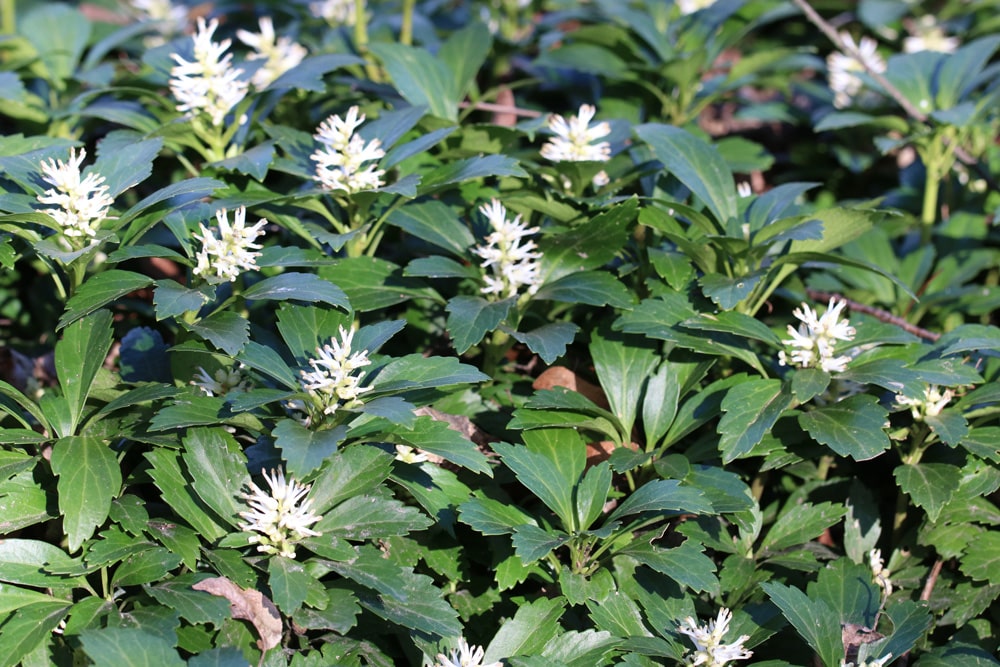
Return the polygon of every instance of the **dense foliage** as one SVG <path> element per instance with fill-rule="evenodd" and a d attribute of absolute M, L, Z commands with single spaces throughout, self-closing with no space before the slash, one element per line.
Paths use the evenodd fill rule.
<path fill-rule="evenodd" d="M 657 665 L 995 665 L 1000 632 L 1000 330 L 995 319 L 1000 302 L 1000 13 L 996 2 L 741 0 L 405 0 L 173 3 L 163 0 L 71 4 L 0 0 L 0 491 L 0 664 L 9 665 Z"/>

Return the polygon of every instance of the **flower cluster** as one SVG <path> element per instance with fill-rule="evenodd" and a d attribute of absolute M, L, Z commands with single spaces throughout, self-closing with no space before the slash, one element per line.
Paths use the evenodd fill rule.
<path fill-rule="evenodd" d="M 901 407 L 909 407 L 914 420 L 923 421 L 927 416 L 934 417 L 938 416 L 954 396 L 954 390 L 950 389 L 941 390 L 937 385 L 930 385 L 925 388 L 921 397 L 913 398 L 900 394 L 895 395 L 895 402 Z"/>
<path fill-rule="evenodd" d="M 356 0 L 320 0 L 309 4 L 310 11 L 315 17 L 324 19 L 332 25 L 345 25 L 352 26 L 355 24 L 356 8 Z"/>
<path fill-rule="evenodd" d="M 518 215 L 512 220 L 508 220 L 506 208 L 495 198 L 489 204 L 485 204 L 479 209 L 487 218 L 493 230 L 486 238 L 486 245 L 474 248 L 473 252 L 484 260 L 481 265 L 484 270 L 489 269 L 493 274 L 484 276 L 485 285 L 481 291 L 485 294 L 497 294 L 501 299 L 515 296 L 521 288 L 526 286 L 528 295 L 536 293 L 541 284 L 539 259 L 543 256 L 537 251 L 537 245 L 532 241 L 523 241 L 524 237 L 540 232 L 538 227 L 529 227 L 520 221 L 522 216 Z"/>
<path fill-rule="evenodd" d="M 486 664 L 482 662 L 485 652 L 483 647 L 471 645 L 464 638 L 460 638 L 457 643 L 457 647 L 451 651 L 448 655 L 442 654 L 438 654 L 433 667 L 503 667 L 500 661 Z"/>
<path fill-rule="evenodd" d="M 167 28 L 164 32 L 172 33 L 187 22 L 188 8 L 182 4 L 175 4 L 170 0 L 130 0 L 130 4 L 137 14 L 146 19 L 165 23 Z"/>
<path fill-rule="evenodd" d="M 890 572 L 886 567 L 881 555 L 880 549 L 872 549 L 869 553 L 869 566 L 872 571 L 873 577 L 877 585 L 884 590 L 884 598 L 888 598 L 892 592 L 892 583 L 890 579 Z"/>
<path fill-rule="evenodd" d="M 361 387 L 360 383 L 364 376 L 364 372 L 356 373 L 357 370 L 371 363 L 367 350 L 352 351 L 353 330 L 348 330 L 341 326 L 339 330 L 339 340 L 333 339 L 327 344 L 317 350 L 318 358 L 308 360 L 313 371 L 301 371 L 301 385 L 322 408 L 324 414 L 332 414 L 340 407 L 360 404 L 360 394 L 372 390 L 371 386 Z"/>
<path fill-rule="evenodd" d="M 571 161 L 609 161 L 611 149 L 610 143 L 606 141 L 592 144 L 594 140 L 607 136 L 612 131 L 608 122 L 602 122 L 589 126 L 596 112 L 595 106 L 584 104 L 579 108 L 578 116 L 571 116 L 568 121 L 562 115 L 554 114 L 549 117 L 548 126 L 557 136 L 550 139 L 542 148 L 540 152 L 543 157 L 554 162 Z"/>
<path fill-rule="evenodd" d="M 242 531 L 260 533 L 250 537 L 250 544 L 258 544 L 257 551 L 294 558 L 296 543 L 309 536 L 318 536 L 322 534 L 308 528 L 322 518 L 311 511 L 311 500 L 303 500 L 310 490 L 312 485 L 303 485 L 290 478 L 286 481 L 282 470 L 272 470 L 270 475 L 261 471 L 271 491 L 265 491 L 252 482 L 248 483 L 251 491 L 240 495 L 252 509 L 239 514 L 248 521 L 239 525 Z"/>
<path fill-rule="evenodd" d="M 829 84 L 835 95 L 834 104 L 837 108 L 847 107 L 863 88 L 863 80 L 857 75 L 864 71 L 884 72 L 886 68 L 885 60 L 877 53 L 877 43 L 869 37 L 862 37 L 857 45 L 848 33 L 841 33 L 841 38 L 848 47 L 848 53 L 833 52 L 827 57 Z"/>
<path fill-rule="evenodd" d="M 249 390 L 251 386 L 250 380 L 242 374 L 237 363 L 237 367 L 220 369 L 210 376 L 202 367 L 198 367 L 198 371 L 190 383 L 197 387 L 206 395 L 210 397 L 218 397 L 227 395 L 231 392 L 238 391 L 244 392 Z"/>
<path fill-rule="evenodd" d="M 199 17 L 197 30 L 194 36 L 194 61 L 189 61 L 175 52 L 170 56 L 177 64 L 171 70 L 170 90 L 178 102 L 177 110 L 189 114 L 204 112 L 210 116 L 213 126 L 220 126 L 229 112 L 247 95 L 249 83 L 241 78 L 243 71 L 231 66 L 232 54 L 226 53 L 232 41 L 228 39 L 218 43 L 211 40 L 219 22 L 214 19 L 206 24 L 204 17 Z"/>
<path fill-rule="evenodd" d="M 255 251 L 262 247 L 254 241 L 264 234 L 263 229 L 268 220 L 262 219 L 252 226 L 247 228 L 245 223 L 246 211 L 245 207 L 241 207 L 235 211 L 233 225 L 229 223 L 227 209 L 221 209 L 216 212 L 218 236 L 201 222 L 199 224 L 201 234 L 192 235 L 203 244 L 197 255 L 197 264 L 193 271 L 195 275 L 204 276 L 211 282 L 235 281 L 243 270 L 257 270 L 256 259 L 261 254 Z"/>
<path fill-rule="evenodd" d="M 704 665 L 708 667 L 724 667 L 729 661 L 749 659 L 753 653 L 742 646 L 749 639 L 749 635 L 742 635 L 730 644 L 724 644 L 723 640 L 728 631 L 732 615 L 730 609 L 724 608 L 719 611 L 716 619 L 708 622 L 706 626 L 699 626 L 694 618 L 688 616 L 678 628 L 679 632 L 690 637 L 695 646 L 693 651 L 685 655 L 685 664 L 691 666 Z"/>
<path fill-rule="evenodd" d="M 395 459 L 404 463 L 416 464 L 428 461 L 428 455 L 419 449 L 408 445 L 396 444 L 395 447 L 396 452 Z"/>
<path fill-rule="evenodd" d="M 108 211 L 115 201 L 108 193 L 104 177 L 93 172 L 81 179 L 81 165 L 87 152 L 81 148 L 78 154 L 71 148 L 68 162 L 57 160 L 43 161 L 40 166 L 43 173 L 43 180 L 53 186 L 37 198 L 40 203 L 58 206 L 54 209 L 43 209 L 43 211 L 54 219 L 67 237 L 94 237 L 102 220 L 108 219 Z"/>
<path fill-rule="evenodd" d="M 337 115 L 331 115 L 318 128 L 314 137 L 323 145 L 323 149 L 315 151 L 310 158 L 317 163 L 316 178 L 325 189 L 345 191 L 349 194 L 363 190 L 377 189 L 382 186 L 384 170 L 378 170 L 376 164 L 371 164 L 362 169 L 362 164 L 382 158 L 385 154 L 378 139 L 374 139 L 367 143 L 355 131 L 365 120 L 366 116 L 360 115 L 358 106 L 352 106 L 344 119 Z"/>
<path fill-rule="evenodd" d="M 256 34 L 242 29 L 237 31 L 236 35 L 243 43 L 255 50 L 248 57 L 249 61 L 262 60 L 265 62 L 252 74 L 251 83 L 259 90 L 264 89 L 280 76 L 300 63 L 308 53 L 306 49 L 286 36 L 276 38 L 272 19 L 266 16 L 259 19 L 260 34 Z"/>
<path fill-rule="evenodd" d="M 837 301 L 831 298 L 826 313 L 821 317 L 805 303 L 792 313 L 802 322 L 797 330 L 790 324 L 787 329 L 791 339 L 781 340 L 790 349 L 779 352 L 779 365 L 793 365 L 803 368 L 820 368 L 827 372 L 843 372 L 851 358 L 847 356 L 834 356 L 836 341 L 852 341 L 856 332 L 847 319 L 841 320 L 840 315 L 846 305 L 845 301 Z"/>
<path fill-rule="evenodd" d="M 682 15 L 689 15 L 701 10 L 709 7 L 715 4 L 716 0 L 677 0 L 676 3 L 680 10 Z"/>
<path fill-rule="evenodd" d="M 945 53 L 953 53 L 961 43 L 957 37 L 948 37 L 940 26 L 933 15 L 925 15 L 912 24 L 910 28 L 912 35 L 904 39 L 903 48 L 904 53 L 914 53 L 924 51 L 931 51 Z"/>

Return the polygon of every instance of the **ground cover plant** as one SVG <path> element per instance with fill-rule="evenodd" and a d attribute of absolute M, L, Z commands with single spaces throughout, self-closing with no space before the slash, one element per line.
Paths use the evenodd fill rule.
<path fill-rule="evenodd" d="M 188 5 L 162 0 L 0 3 L 0 665 L 510 665 L 995 665 L 1000 635 L 1000 336 L 996 313 L 1000 304 L 1000 13 L 995 2 L 739 0 L 218 1 Z"/>

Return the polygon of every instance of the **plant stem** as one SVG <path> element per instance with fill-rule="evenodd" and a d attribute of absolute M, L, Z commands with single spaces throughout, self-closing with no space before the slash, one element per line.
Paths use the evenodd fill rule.
<path fill-rule="evenodd" d="M 8 34 L 13 35 L 16 31 L 16 0 L 0 0 L 0 34 Z"/>
<path fill-rule="evenodd" d="M 413 37 L 413 19 L 415 4 L 415 0 L 403 0 L 402 17 L 402 21 L 400 35 L 400 43 L 411 46 Z"/>

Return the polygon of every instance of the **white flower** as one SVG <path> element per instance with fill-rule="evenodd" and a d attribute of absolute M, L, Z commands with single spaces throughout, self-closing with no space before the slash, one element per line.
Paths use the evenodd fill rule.
<path fill-rule="evenodd" d="M 177 64 L 171 70 L 170 90 L 178 101 L 177 110 L 189 114 L 200 112 L 207 113 L 215 127 L 222 124 L 228 112 L 244 98 L 248 91 L 248 82 L 241 79 L 243 72 L 231 66 L 232 54 L 226 53 L 232 41 L 228 39 L 218 43 L 212 41 L 212 36 L 219 23 L 214 19 L 206 24 L 204 17 L 199 17 L 197 33 L 193 36 L 195 61 L 189 61 L 174 52 L 171 57 Z"/>
<path fill-rule="evenodd" d="M 442 654 L 438 654 L 433 667 L 503 667 L 500 661 L 487 664 L 482 662 L 485 652 L 482 647 L 474 645 L 470 646 L 464 638 L 460 638 L 456 648 L 451 651 L 448 655 Z"/>
<path fill-rule="evenodd" d="M 715 4 L 716 0 L 677 0 L 676 3 L 683 15 L 689 15 L 698 11 L 709 7 Z"/>
<path fill-rule="evenodd" d="M 827 57 L 827 64 L 830 88 L 835 94 L 834 105 L 838 108 L 845 108 L 863 89 L 863 82 L 858 73 L 869 70 L 881 73 L 885 71 L 886 63 L 877 52 L 877 42 L 866 36 L 861 38 L 860 43 L 856 45 L 850 34 L 841 33 L 841 37 L 848 47 L 848 53 L 833 52 Z"/>
<path fill-rule="evenodd" d="M 235 391 L 248 391 L 251 385 L 249 380 L 241 373 L 238 366 L 229 369 L 223 368 L 216 371 L 214 376 L 210 376 L 202 367 L 198 367 L 198 373 L 191 379 L 191 384 L 201 389 L 204 394 L 211 397 L 223 396 Z"/>
<path fill-rule="evenodd" d="M 58 208 L 42 210 L 57 222 L 65 236 L 70 237 L 95 236 L 101 222 L 108 218 L 108 211 L 114 200 L 108 193 L 104 177 L 92 172 L 81 179 L 81 165 L 87 153 L 82 147 L 78 154 L 71 147 L 68 161 L 56 160 L 43 161 L 40 165 L 44 181 L 54 186 L 36 198 L 40 203 L 56 205 Z"/>
<path fill-rule="evenodd" d="M 350 406 L 360 404 L 360 394 L 372 390 L 372 386 L 359 386 L 365 372 L 355 373 L 358 369 L 371 364 L 367 350 L 352 352 L 353 330 L 348 330 L 341 326 L 339 330 L 340 340 L 332 339 L 329 344 L 317 349 L 318 358 L 309 360 L 312 371 L 301 371 L 301 385 L 314 399 L 317 406 L 322 408 L 323 414 L 333 414 L 341 405 Z"/>
<path fill-rule="evenodd" d="M 610 178 L 605 170 L 601 170 L 596 174 L 592 178 L 592 185 L 596 190 L 603 187 L 610 183 Z"/>
<path fill-rule="evenodd" d="M 892 589 L 892 583 L 890 579 L 890 571 L 886 569 L 879 549 L 872 549 L 869 553 L 869 566 L 872 571 L 873 577 L 878 586 L 884 590 L 884 594 L 886 598 L 891 595 Z"/>
<path fill-rule="evenodd" d="M 953 53 L 961 43 L 957 37 L 949 37 L 945 35 L 944 31 L 937 23 L 933 15 L 925 15 L 911 26 L 912 36 L 905 38 L 903 44 L 904 53 L 914 53 L 922 51 L 930 51 L 946 53 Z"/>
<path fill-rule="evenodd" d="M 683 623 L 678 628 L 679 632 L 690 637 L 695 646 L 695 650 L 685 656 L 685 664 L 690 666 L 703 665 L 707 667 L 722 667 L 731 661 L 749 659 L 753 653 L 742 646 L 749 639 L 749 635 L 742 635 L 730 644 L 723 644 L 723 638 L 727 633 L 732 615 L 729 609 L 721 608 L 716 619 L 703 626 L 699 626 L 694 618 L 690 617 L 685 618 Z"/>
<path fill-rule="evenodd" d="M 750 182 L 746 181 L 741 182 L 737 183 L 737 192 L 740 198 L 750 198 L 753 194 L 753 188 Z"/>
<path fill-rule="evenodd" d="M 273 23 L 269 16 L 259 18 L 260 33 L 256 34 L 242 29 L 237 31 L 237 37 L 245 44 L 255 50 L 249 56 L 249 60 L 265 60 L 264 64 L 253 74 L 251 81 L 258 90 L 263 89 L 284 73 L 298 65 L 307 55 L 306 49 L 286 36 L 276 39 Z"/>
<path fill-rule="evenodd" d="M 606 161 L 610 159 L 610 142 L 590 143 L 595 140 L 608 135 L 612 131 L 608 122 L 601 122 L 591 127 L 589 124 L 596 112 L 595 106 L 583 104 L 580 108 L 577 116 L 571 116 L 568 122 L 562 115 L 552 114 L 548 120 L 548 126 L 557 136 L 550 139 L 542 148 L 540 152 L 543 157 L 555 162 L 566 161 Z"/>
<path fill-rule="evenodd" d="M 843 372 L 851 358 L 847 356 L 834 356 L 836 341 L 852 341 L 856 332 L 847 319 L 841 320 L 840 315 L 847 303 L 831 298 L 826 313 L 821 317 L 805 303 L 792 313 L 802 322 L 797 330 L 788 324 L 787 331 L 792 338 L 781 342 L 792 349 L 779 352 L 779 365 L 794 365 L 802 368 L 817 367 L 827 372 Z"/>
<path fill-rule="evenodd" d="M 901 407 L 910 407 L 913 418 L 917 421 L 922 421 L 928 416 L 937 417 L 954 396 L 954 390 L 950 389 L 941 390 L 937 385 L 928 385 L 920 398 L 911 398 L 901 394 L 895 396 L 896 403 Z"/>
<path fill-rule="evenodd" d="M 410 463 L 414 464 L 424 462 L 428 460 L 428 456 L 420 450 L 411 446 L 400 444 L 395 445 L 396 452 L 395 459 L 405 463 Z"/>
<path fill-rule="evenodd" d="M 217 230 L 210 229 L 199 223 L 201 235 L 196 234 L 192 236 L 203 244 L 197 255 L 197 264 L 193 271 L 195 275 L 204 276 L 211 282 L 235 281 L 242 271 L 257 269 L 256 258 L 260 256 L 260 252 L 252 252 L 262 247 L 254 242 L 258 237 L 263 235 L 263 228 L 268 222 L 263 218 L 250 228 L 245 226 L 246 208 L 241 207 L 235 211 L 233 225 L 229 223 L 227 210 L 223 208 L 215 213 L 218 224 L 218 237 L 213 233 Z"/>
<path fill-rule="evenodd" d="M 353 132 L 365 121 L 365 115 L 360 115 L 358 106 L 352 106 L 344 119 L 337 115 L 331 115 L 319 127 L 314 137 L 323 144 L 323 148 L 311 155 L 311 159 L 317 163 L 316 178 L 327 190 L 343 190 L 349 194 L 363 190 L 375 190 L 383 185 L 381 178 L 385 171 L 377 169 L 377 165 L 372 164 L 362 169 L 363 163 L 381 159 L 385 154 L 378 139 L 374 139 L 366 144 L 363 138 Z"/>
<path fill-rule="evenodd" d="M 252 510 L 239 513 L 247 521 L 239 526 L 242 531 L 260 533 L 250 537 L 249 542 L 258 544 L 257 551 L 294 558 L 295 554 L 294 544 L 308 536 L 322 535 L 308 527 L 320 520 L 322 516 L 311 513 L 311 500 L 303 500 L 310 490 L 311 485 L 303 485 L 290 478 L 286 481 L 282 470 L 272 470 L 270 476 L 262 470 L 263 475 L 270 488 L 270 492 L 265 492 L 252 482 L 248 483 L 252 492 L 240 494 Z"/>
<path fill-rule="evenodd" d="M 141 16 L 150 20 L 166 22 L 171 28 L 170 32 L 186 23 L 188 14 L 188 8 L 182 4 L 176 5 L 169 0 L 130 0 L 131 7 Z"/>
<path fill-rule="evenodd" d="M 352 26 L 355 24 L 356 8 L 356 4 L 355 0 L 322 0 L 309 3 L 310 10 L 315 17 L 324 19 L 330 23 L 336 25 L 345 25 Z"/>
<path fill-rule="evenodd" d="M 489 269 L 492 274 L 484 276 L 485 286 L 480 291 L 485 294 L 497 294 L 501 299 L 514 296 L 526 285 L 528 294 L 536 294 L 541 284 L 539 260 L 543 254 L 536 252 L 537 246 L 533 241 L 523 241 L 524 237 L 540 232 L 538 227 L 526 227 L 519 214 L 512 220 L 508 220 L 506 208 L 495 198 L 489 204 L 482 205 L 479 210 L 486 216 L 493 230 L 486 238 L 486 244 L 474 248 L 472 252 L 484 259 L 480 266 L 485 270 Z"/>

